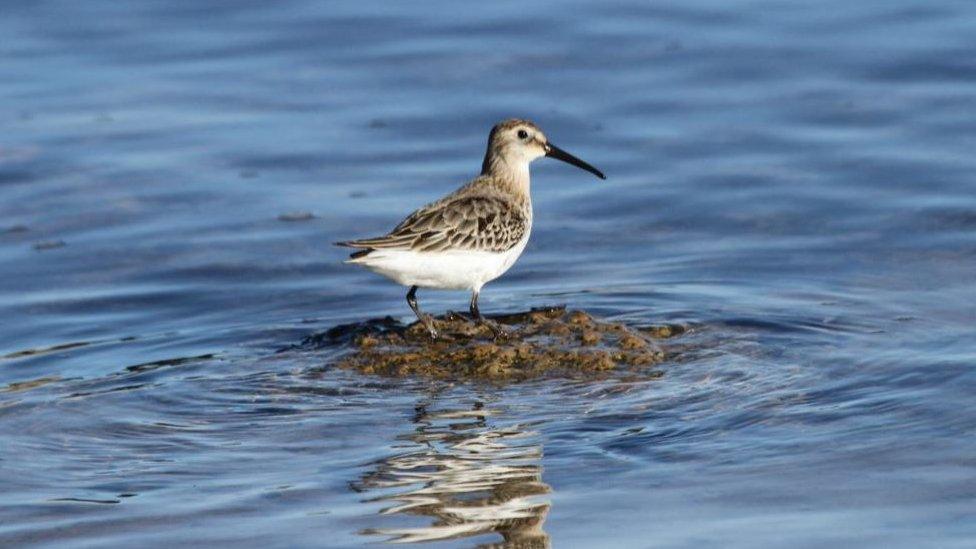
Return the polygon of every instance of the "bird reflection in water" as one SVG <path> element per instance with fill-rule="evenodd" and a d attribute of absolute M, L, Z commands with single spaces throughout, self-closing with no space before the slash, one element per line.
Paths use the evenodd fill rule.
<path fill-rule="evenodd" d="M 461 538 L 496 533 L 503 537 L 499 543 L 488 543 L 479 547 L 532 548 L 549 547 L 549 536 L 541 529 L 549 510 L 549 503 L 538 498 L 551 490 L 541 479 L 541 446 L 530 442 L 535 433 L 513 426 L 492 426 L 488 419 L 494 414 L 478 402 L 469 410 L 431 411 L 429 402 L 417 406 L 413 431 L 398 438 L 404 442 L 405 451 L 379 461 L 352 487 L 360 492 L 387 491 L 366 501 L 390 503 L 380 511 L 380 515 L 409 515 L 430 517 L 432 521 L 428 526 L 368 529 L 363 534 L 388 536 L 388 542 L 411 543 Z"/>

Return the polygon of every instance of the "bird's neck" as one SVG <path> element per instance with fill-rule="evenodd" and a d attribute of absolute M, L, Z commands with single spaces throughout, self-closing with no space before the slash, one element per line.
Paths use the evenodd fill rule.
<path fill-rule="evenodd" d="M 529 163 L 523 161 L 511 162 L 499 155 L 486 155 L 483 165 L 482 175 L 490 177 L 507 191 L 526 201 L 530 201 L 530 180 Z"/>

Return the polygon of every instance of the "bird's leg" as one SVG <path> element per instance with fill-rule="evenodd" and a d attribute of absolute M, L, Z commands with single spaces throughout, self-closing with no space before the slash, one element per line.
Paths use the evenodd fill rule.
<path fill-rule="evenodd" d="M 470 303 L 470 312 L 472 319 L 476 321 L 479 325 L 485 325 L 490 329 L 496 339 L 508 335 L 503 329 L 494 322 L 487 319 L 482 316 L 478 307 L 478 303 L 479 291 L 473 291 Z"/>
<path fill-rule="evenodd" d="M 438 334 L 435 328 L 431 317 L 421 312 L 418 306 L 416 298 L 416 292 L 419 286 L 411 286 L 406 297 L 408 304 L 422 324 L 426 327 L 429 332 L 432 339 L 436 339 Z"/>

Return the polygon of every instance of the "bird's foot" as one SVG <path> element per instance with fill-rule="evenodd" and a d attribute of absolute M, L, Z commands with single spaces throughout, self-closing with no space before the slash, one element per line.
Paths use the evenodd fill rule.
<path fill-rule="evenodd" d="M 511 335 L 511 333 L 496 322 L 482 318 L 477 320 L 478 324 L 486 326 L 492 333 L 494 340 L 508 339 Z"/>
<path fill-rule="evenodd" d="M 425 314 L 422 319 L 422 323 L 427 330 L 432 340 L 436 340 L 439 335 L 435 327 L 433 318 L 430 314 Z"/>
<path fill-rule="evenodd" d="M 467 317 L 459 313 L 452 311 L 448 310 L 445 314 L 445 319 L 450 322 L 453 322 L 467 320 Z"/>

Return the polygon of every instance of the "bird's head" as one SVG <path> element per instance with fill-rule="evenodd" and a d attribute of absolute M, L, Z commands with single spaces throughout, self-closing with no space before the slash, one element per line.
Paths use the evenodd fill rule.
<path fill-rule="evenodd" d="M 518 173 L 527 170 L 528 164 L 539 157 L 548 156 L 565 162 L 590 172 L 604 180 L 604 174 L 591 165 L 553 145 L 539 127 L 530 121 L 519 119 L 510 119 L 499 123 L 493 127 L 489 136 L 487 149 L 481 173 L 500 175 L 500 172 Z"/>

